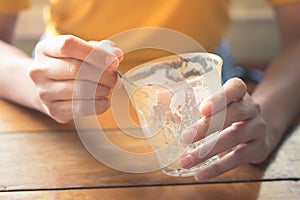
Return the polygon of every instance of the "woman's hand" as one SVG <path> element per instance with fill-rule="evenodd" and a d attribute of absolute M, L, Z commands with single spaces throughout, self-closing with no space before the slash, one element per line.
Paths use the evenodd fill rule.
<path fill-rule="evenodd" d="M 36 57 L 33 66 L 29 69 L 29 74 L 36 87 L 37 97 L 40 103 L 37 107 L 41 112 L 45 113 L 60 123 L 70 122 L 73 118 L 74 111 L 76 116 L 87 116 L 95 113 L 100 114 L 106 111 L 110 106 L 110 101 L 108 97 L 112 89 L 118 80 L 118 76 L 114 71 L 118 66 L 123 57 L 123 53 L 112 41 L 106 40 L 99 42 L 87 42 L 81 39 L 71 35 L 63 35 L 50 38 L 43 41 L 39 42 L 36 48 Z M 80 70 L 80 75 L 77 74 Z"/>
<path fill-rule="evenodd" d="M 208 135 L 216 131 L 221 130 L 217 135 L 192 152 L 185 155 L 179 160 L 180 165 L 185 168 L 190 168 L 208 159 L 213 156 L 224 152 L 228 153 L 208 166 L 206 166 L 195 175 L 195 179 L 199 181 L 203 181 L 217 176 L 227 171 L 248 163 L 258 163 L 264 161 L 270 152 L 270 143 L 270 129 L 262 116 L 259 105 L 253 101 L 251 97 L 247 92 L 247 86 L 243 81 L 237 78 L 234 78 L 227 81 L 223 87 L 223 91 L 215 95 L 211 98 L 201 104 L 200 111 L 203 116 L 194 128 L 191 128 L 183 134 L 182 139 L 184 143 L 192 143 L 204 138 Z M 225 120 L 220 120 L 225 113 Z M 219 123 L 222 123 L 221 128 Z"/>

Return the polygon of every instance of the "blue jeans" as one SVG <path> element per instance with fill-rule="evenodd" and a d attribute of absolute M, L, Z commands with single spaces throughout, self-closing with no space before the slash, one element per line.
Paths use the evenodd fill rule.
<path fill-rule="evenodd" d="M 248 78 L 254 81 L 258 82 L 262 79 L 263 75 L 264 74 L 260 71 L 255 69 L 247 69 L 247 70 L 241 67 L 237 66 L 235 66 L 233 57 L 228 42 L 224 40 L 224 41 L 221 42 L 219 47 L 215 53 L 221 57 L 222 57 L 223 61 L 222 72 L 222 78 L 223 82 L 225 82 L 229 79 L 233 77 L 246 78 Z"/>

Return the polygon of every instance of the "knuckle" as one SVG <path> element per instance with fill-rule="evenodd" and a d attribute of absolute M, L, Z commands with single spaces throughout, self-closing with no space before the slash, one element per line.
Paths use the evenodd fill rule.
<path fill-rule="evenodd" d="M 42 75 L 44 71 L 43 69 L 39 68 L 31 68 L 28 73 L 30 78 L 34 83 L 38 82 L 39 79 Z"/>
<path fill-rule="evenodd" d="M 61 106 L 62 105 L 56 102 L 50 101 L 46 101 L 48 102 L 44 102 L 44 107 L 46 114 L 52 118 L 54 120 L 59 123 L 67 123 L 69 122 L 73 119 L 73 115 L 70 115 L 70 111 L 65 107 Z"/>
<path fill-rule="evenodd" d="M 232 78 L 232 87 L 236 89 L 234 90 L 236 90 L 243 94 L 244 95 L 247 91 L 247 86 L 244 81 L 239 78 L 235 77 L 236 78 Z"/>
<path fill-rule="evenodd" d="M 238 89 L 246 91 L 247 87 L 244 81 L 239 78 L 234 78 L 235 84 L 235 85 Z"/>
<path fill-rule="evenodd" d="M 48 115 L 57 122 L 60 123 L 67 123 L 71 121 L 71 119 L 68 119 L 64 116 L 66 116 L 66 113 L 64 112 L 53 103 L 49 104 L 48 105 Z"/>
<path fill-rule="evenodd" d="M 235 149 L 233 152 L 233 162 L 234 168 L 240 166 L 244 161 L 244 157 L 243 153 L 244 155 L 242 148 L 237 148 L 239 149 Z"/>
<path fill-rule="evenodd" d="M 240 144 L 241 140 L 241 134 L 240 130 L 238 126 L 233 125 L 231 126 L 224 130 L 224 131 L 221 136 L 222 138 L 219 139 L 226 140 L 230 140 L 230 143 L 233 144 Z"/>
<path fill-rule="evenodd" d="M 38 89 L 37 92 L 37 94 L 39 98 L 40 99 L 44 102 L 47 102 L 50 98 L 51 95 L 49 91 L 47 90 L 42 89 Z"/>
<path fill-rule="evenodd" d="M 37 54 L 43 50 L 44 42 L 45 41 L 41 41 L 37 43 L 35 47 L 35 53 Z"/>
<path fill-rule="evenodd" d="M 239 125 L 233 125 L 230 127 L 230 131 L 229 134 L 234 135 L 234 136 L 238 134 L 240 130 Z"/>
<path fill-rule="evenodd" d="M 254 163 L 259 164 L 257 163 L 262 163 L 268 156 L 269 149 L 269 145 L 264 141 L 260 144 L 259 149 L 260 153 L 255 155 L 257 156 L 256 157 L 253 162 Z"/>
<path fill-rule="evenodd" d="M 55 103 L 47 103 L 48 113 L 52 118 L 57 118 L 57 116 L 59 116 L 60 112 L 59 114 L 59 109 L 57 108 L 58 107 L 53 104 Z"/>
<path fill-rule="evenodd" d="M 214 174 L 219 175 L 222 173 L 222 168 L 221 164 L 217 163 L 212 163 L 211 165 L 212 171 L 213 169 Z"/>
<path fill-rule="evenodd" d="M 61 37 L 65 37 L 63 39 L 62 45 L 61 43 L 60 50 L 59 48 L 61 54 L 64 55 L 68 55 L 69 52 L 72 51 L 72 50 L 74 46 L 75 40 L 76 42 L 76 37 L 72 35 L 65 35 Z"/>
<path fill-rule="evenodd" d="M 239 127 L 236 125 L 232 125 L 228 130 L 227 134 L 226 132 L 227 137 L 231 138 L 231 140 L 237 140 L 238 138 L 237 136 L 239 135 L 240 131 Z"/>
<path fill-rule="evenodd" d="M 245 118 L 245 114 L 246 115 L 243 103 L 241 101 L 237 101 L 232 103 L 231 104 L 230 108 L 232 113 L 234 114 L 236 118 L 240 119 Z"/>
<path fill-rule="evenodd" d="M 265 133 L 266 129 L 266 125 L 265 121 L 261 118 L 260 118 L 256 120 L 256 126 L 259 132 L 261 133 Z"/>

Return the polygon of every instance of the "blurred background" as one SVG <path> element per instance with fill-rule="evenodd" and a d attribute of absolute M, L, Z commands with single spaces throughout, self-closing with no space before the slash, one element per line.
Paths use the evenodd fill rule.
<path fill-rule="evenodd" d="M 232 22 L 227 31 L 226 37 L 230 45 L 235 59 L 238 64 L 246 66 L 249 65 L 265 65 L 269 59 L 276 55 L 280 47 L 276 23 L 275 23 L 272 9 L 266 0 L 231 0 L 230 15 Z M 47 3 L 47 0 L 31 0 L 33 4 L 30 9 L 27 10 L 22 13 L 19 18 L 16 30 L 16 44 L 21 48 L 30 54 L 34 46 L 44 29 L 43 20 L 43 11 L 42 7 Z"/>

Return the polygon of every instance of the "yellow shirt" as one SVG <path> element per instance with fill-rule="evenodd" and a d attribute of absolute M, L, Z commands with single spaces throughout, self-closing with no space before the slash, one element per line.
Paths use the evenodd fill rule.
<path fill-rule="evenodd" d="M 45 8 L 46 32 L 49 35 L 72 34 L 87 40 L 103 40 L 123 31 L 135 28 L 148 27 L 160 27 L 172 29 L 191 37 L 204 47 L 207 52 L 214 52 L 222 38 L 229 19 L 227 11 L 229 0 L 135 0 L 49 0 L 49 4 Z M 12 13 L 17 12 L 29 6 L 30 0 L 0 0 L 0 12 L 5 12 Z M 271 4 L 278 5 L 284 3 L 288 3 L 295 2 L 300 0 L 268 0 Z"/>
<path fill-rule="evenodd" d="M 49 5 L 45 8 L 46 33 L 51 35 L 68 34 L 72 34 L 88 40 L 101 40 L 110 37 L 115 34 L 130 29 L 144 27 L 161 27 L 173 29 L 189 36 L 196 40 L 210 51 L 213 51 L 218 45 L 223 35 L 226 26 L 229 21 L 227 13 L 228 0 L 141 0 L 49 0 Z M 22 8 L 28 7 L 29 0 L 0 0 L 0 12 L 16 12 Z"/>
<path fill-rule="evenodd" d="M 207 49 L 212 50 L 217 46 L 228 22 L 227 9 L 229 0 L 136 0 L 49 0 L 49 5 L 45 8 L 46 24 L 46 32 L 51 35 L 68 34 L 73 34 L 88 40 L 100 40 L 111 36 L 122 31 L 134 28 L 151 26 L 152 27 L 161 27 L 170 28 L 181 32 L 195 39 L 206 47 Z M 14 13 L 30 6 L 30 0 L 0 0 L 0 13 Z M 277 5 L 300 1 L 298 0 L 267 0 L 272 4 Z"/>

